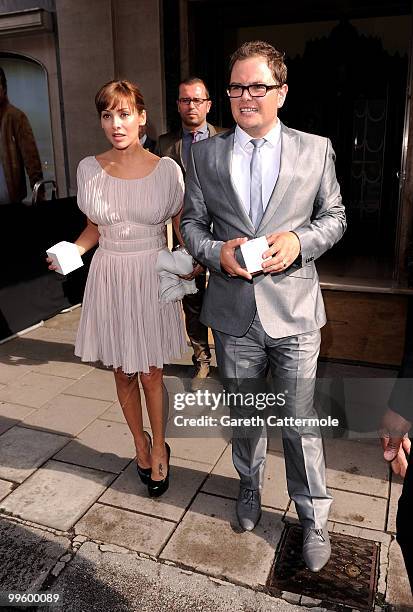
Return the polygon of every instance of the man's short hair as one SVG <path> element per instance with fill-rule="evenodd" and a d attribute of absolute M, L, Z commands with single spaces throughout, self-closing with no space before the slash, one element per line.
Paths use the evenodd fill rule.
<path fill-rule="evenodd" d="M 284 62 L 285 53 L 278 50 L 267 42 L 261 41 L 250 41 L 245 43 L 234 52 L 230 58 L 229 69 L 231 74 L 235 62 L 251 58 L 252 57 L 263 57 L 265 58 L 274 78 L 278 85 L 285 85 L 287 78 L 287 68 Z"/>
<path fill-rule="evenodd" d="M 7 94 L 7 80 L 4 71 L 2 67 L 0 67 L 0 86 L 3 88 L 4 94 Z"/>
<path fill-rule="evenodd" d="M 202 84 L 205 89 L 206 94 L 206 98 L 209 99 L 210 97 L 209 91 L 205 83 L 202 78 L 194 76 L 192 76 L 183 80 L 179 83 L 178 90 L 178 97 L 179 95 L 179 89 L 181 85 L 187 85 Z"/>

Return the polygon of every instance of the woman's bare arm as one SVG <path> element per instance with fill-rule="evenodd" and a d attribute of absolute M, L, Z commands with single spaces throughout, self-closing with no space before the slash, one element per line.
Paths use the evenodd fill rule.
<path fill-rule="evenodd" d="M 80 255 L 82 255 L 92 248 L 98 243 L 100 234 L 99 233 L 98 226 L 89 219 L 87 219 L 87 224 L 85 228 L 75 242 L 78 248 Z"/>

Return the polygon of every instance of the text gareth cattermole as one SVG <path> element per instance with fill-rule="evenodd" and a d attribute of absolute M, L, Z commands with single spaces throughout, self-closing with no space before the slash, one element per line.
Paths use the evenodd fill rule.
<path fill-rule="evenodd" d="M 179 411 L 183 410 L 187 407 L 208 407 L 212 410 L 216 410 L 220 405 L 225 406 L 243 406 L 254 407 L 258 410 L 263 410 L 267 407 L 277 406 L 281 407 L 286 405 L 286 395 L 288 391 L 284 393 L 233 393 L 224 391 L 217 393 L 211 392 L 208 390 L 199 390 L 192 393 L 176 393 L 174 396 L 174 409 Z"/>

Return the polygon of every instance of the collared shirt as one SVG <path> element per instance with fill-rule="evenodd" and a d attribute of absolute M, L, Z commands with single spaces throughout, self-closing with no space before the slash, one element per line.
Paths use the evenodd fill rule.
<path fill-rule="evenodd" d="M 200 127 L 193 131 L 189 131 L 184 128 L 183 127 L 182 147 L 182 160 L 186 170 L 188 164 L 190 151 L 191 146 L 193 142 L 197 142 L 208 138 L 209 136 L 208 127 L 206 123 Z M 196 132 L 195 141 L 194 138 L 194 132 Z"/>
<path fill-rule="evenodd" d="M 237 125 L 235 130 L 233 151 L 231 165 L 231 176 L 232 182 L 248 215 L 250 210 L 250 167 L 252 155 L 254 147 L 251 142 L 251 136 L 249 135 Z M 280 168 L 281 148 L 281 125 L 278 119 L 276 126 L 269 131 L 264 137 L 266 141 L 260 150 L 262 166 L 262 199 L 264 212 L 267 206 L 278 178 Z"/>

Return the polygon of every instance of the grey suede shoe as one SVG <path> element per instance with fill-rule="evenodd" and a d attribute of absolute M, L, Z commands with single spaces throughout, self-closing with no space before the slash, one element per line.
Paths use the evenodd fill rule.
<path fill-rule="evenodd" d="M 261 505 L 260 494 L 258 490 L 246 488 L 241 485 L 236 506 L 237 517 L 240 525 L 245 531 L 252 531 L 260 520 L 261 516 Z"/>
<path fill-rule="evenodd" d="M 329 559 L 331 554 L 331 548 L 329 536 L 327 529 L 304 528 L 303 533 L 303 550 L 302 552 L 304 561 L 308 569 L 313 572 L 318 572 L 325 566 Z"/>

